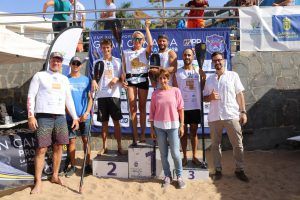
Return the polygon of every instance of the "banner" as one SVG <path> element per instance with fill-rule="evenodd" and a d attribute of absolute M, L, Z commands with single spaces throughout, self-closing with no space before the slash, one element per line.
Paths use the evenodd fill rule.
<path fill-rule="evenodd" d="M 33 132 L 28 132 L 28 130 L 24 129 L 13 135 L 0 135 L 0 189 L 7 189 L 14 185 L 17 186 L 21 184 L 29 184 L 33 183 L 34 168 L 34 160 L 36 145 L 36 140 Z M 43 177 L 45 178 L 52 174 L 52 156 L 53 154 L 52 147 L 48 147 L 45 157 L 45 165 L 43 171 Z M 66 151 L 67 149 L 65 144 L 63 147 L 63 152 L 60 170 L 61 171 L 65 168 L 67 155 Z"/>
<path fill-rule="evenodd" d="M 69 75 L 70 71 L 69 63 L 71 59 L 75 54 L 77 45 L 79 41 L 82 32 L 82 28 L 80 27 L 73 26 L 66 29 L 58 35 L 52 43 L 48 52 L 46 64 L 47 65 L 45 69 L 49 69 L 49 64 L 50 54 L 53 52 L 59 52 L 63 55 L 64 59 L 63 61 L 62 72 L 65 75 Z"/>
<path fill-rule="evenodd" d="M 206 61 L 204 61 L 203 70 L 206 71 L 207 75 L 213 74 L 215 70 L 212 65 L 211 60 L 211 54 L 216 51 L 224 52 L 227 70 L 231 70 L 230 57 L 230 43 L 229 38 L 230 30 L 225 28 L 217 28 L 215 29 L 159 29 L 151 30 L 151 34 L 153 38 L 154 45 L 153 46 L 153 52 L 155 53 L 159 51 L 157 43 L 157 39 L 160 34 L 166 34 L 169 38 L 169 48 L 174 50 L 177 54 L 178 58 L 178 68 L 183 67 L 182 55 L 185 48 L 193 48 L 198 43 L 205 42 L 207 47 Z M 105 38 L 109 38 L 113 40 L 113 48 L 112 52 L 113 56 L 120 58 L 116 40 L 114 39 L 111 31 L 92 31 L 90 34 L 89 65 L 88 70 L 88 75 L 90 78 L 93 71 L 93 62 L 97 59 L 102 58 L 102 54 L 100 44 L 101 39 Z M 129 117 L 124 89 L 121 98 L 121 107 L 123 115 L 123 119 L 120 121 L 122 129 L 122 133 L 131 133 L 131 129 L 129 126 Z M 123 50 L 128 49 L 133 47 L 131 36 L 135 30 L 124 30 L 122 36 Z M 148 121 L 148 117 L 151 97 L 153 90 L 151 86 L 148 93 L 147 110 L 147 127 L 151 127 Z M 205 114 L 205 127 L 208 127 L 207 120 L 207 115 L 209 107 L 209 104 L 205 104 L 204 112 Z M 93 131 L 99 132 L 98 127 L 102 124 L 96 120 L 96 116 L 94 113 L 94 125 L 99 126 L 97 127 L 93 127 Z M 198 66 L 196 59 L 196 57 L 192 65 Z M 111 118 L 108 125 L 113 126 Z M 147 128 L 146 132 L 150 134 L 150 129 Z M 139 31 L 145 33 L 144 29 Z M 137 116 L 139 123 L 139 113 Z M 94 110 L 97 110 L 97 106 Z M 198 131 L 202 131 L 199 128 Z"/>
<path fill-rule="evenodd" d="M 253 6 L 251 7 L 242 7 L 239 9 L 240 19 L 240 50 L 243 51 L 300 51 L 300 6 L 268 7 L 261 7 Z"/>

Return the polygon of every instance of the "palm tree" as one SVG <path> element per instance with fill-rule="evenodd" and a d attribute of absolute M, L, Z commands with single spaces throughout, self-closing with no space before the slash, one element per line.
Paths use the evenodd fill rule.
<path fill-rule="evenodd" d="M 133 18 L 133 14 L 125 11 L 119 11 L 116 13 L 116 17 L 121 20 L 120 20 L 123 26 L 123 28 L 130 29 L 135 29 L 141 27 L 141 23 L 140 20 L 133 20 L 135 19 L 125 20 L 127 18 Z M 120 9 L 126 9 L 131 8 L 131 2 L 124 2 L 120 7 Z M 122 20 L 123 18 L 124 20 Z"/>

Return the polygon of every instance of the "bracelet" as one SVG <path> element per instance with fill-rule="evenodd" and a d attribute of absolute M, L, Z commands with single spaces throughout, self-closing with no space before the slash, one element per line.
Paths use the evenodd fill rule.
<path fill-rule="evenodd" d="M 240 111 L 240 113 L 246 114 L 248 113 L 244 110 Z"/>

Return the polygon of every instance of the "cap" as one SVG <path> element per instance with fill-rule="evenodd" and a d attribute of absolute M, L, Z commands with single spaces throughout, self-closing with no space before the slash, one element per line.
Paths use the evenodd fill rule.
<path fill-rule="evenodd" d="M 50 55 L 50 59 L 55 58 L 53 57 L 59 58 L 63 60 L 63 55 L 59 52 L 52 52 Z"/>
<path fill-rule="evenodd" d="M 77 61 L 81 63 L 82 63 L 80 58 L 77 56 L 75 56 L 71 58 L 70 63 L 70 65 L 73 61 Z"/>

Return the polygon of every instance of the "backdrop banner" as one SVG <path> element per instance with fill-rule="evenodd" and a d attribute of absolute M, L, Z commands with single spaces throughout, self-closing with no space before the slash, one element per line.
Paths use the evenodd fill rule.
<path fill-rule="evenodd" d="M 252 6 L 250 7 L 242 7 L 239 9 L 240 21 L 240 50 L 243 51 L 299 51 L 300 49 L 300 6 L 288 6 L 266 7 L 262 7 Z"/>
<path fill-rule="evenodd" d="M 33 132 L 23 131 L 21 130 L 15 134 L 11 135 L 0 135 L 0 190 L 8 189 L 22 185 L 31 184 L 33 183 L 34 168 L 34 160 L 36 145 L 36 140 Z M 52 174 L 52 157 L 53 153 L 51 145 L 47 151 L 45 157 L 45 165 L 43 171 L 43 179 Z M 63 152 L 60 170 L 61 171 L 65 168 L 67 155 L 66 150 L 66 144 L 63 147 Z"/>
<path fill-rule="evenodd" d="M 230 30 L 226 28 L 217 28 L 215 29 L 159 29 L 151 30 L 154 44 L 153 49 L 153 53 L 157 53 L 158 51 L 157 39 L 160 34 L 166 34 L 169 38 L 169 48 L 174 50 L 178 56 L 178 68 L 183 67 L 182 54 L 185 48 L 194 48 L 195 44 L 205 42 L 207 47 L 206 59 L 204 63 L 203 69 L 208 76 L 216 71 L 212 66 L 211 60 L 211 54 L 216 51 L 224 53 L 226 61 L 226 66 L 228 70 L 231 70 L 230 57 L 230 42 L 229 38 L 230 34 Z M 113 56 L 120 58 L 116 40 L 113 38 L 112 31 L 92 31 L 90 34 L 90 41 L 88 73 L 87 75 L 91 78 L 93 70 L 93 62 L 98 59 L 102 58 L 102 54 L 100 44 L 101 39 L 105 38 L 109 38 L 113 40 L 113 50 L 112 52 Z M 121 98 L 122 99 L 121 106 L 123 115 L 123 119 L 120 121 L 122 129 L 122 133 L 131 133 L 131 129 L 129 126 L 129 118 L 126 100 L 125 97 L 125 91 L 123 91 Z M 133 47 L 131 36 L 135 30 L 124 30 L 122 36 L 123 50 L 128 49 Z M 96 114 L 93 115 L 94 123 L 93 132 L 99 132 L 102 124 L 96 120 Z M 147 119 L 149 112 L 151 96 L 153 91 L 153 87 L 150 87 L 148 95 L 147 108 Z M 207 120 L 207 115 L 209 107 L 209 104 L 205 104 L 205 127 L 208 127 Z M 147 128 L 146 132 L 150 134 L 150 124 L 147 120 Z M 198 66 L 196 59 L 196 57 L 192 65 Z M 113 124 L 111 118 L 109 124 L 112 128 Z M 144 29 L 139 31 L 145 33 Z M 200 129 L 197 130 L 200 134 Z M 138 115 L 138 122 L 139 120 L 139 113 Z M 93 109 L 97 111 L 97 108 Z"/>

